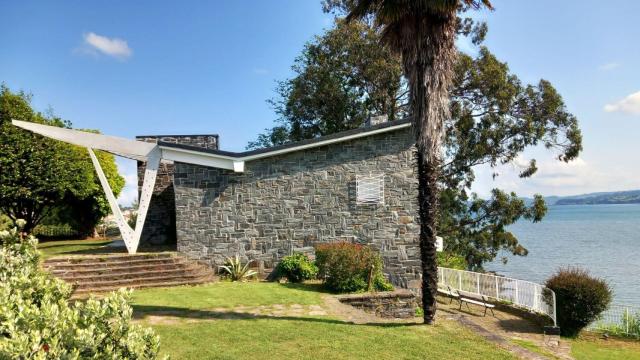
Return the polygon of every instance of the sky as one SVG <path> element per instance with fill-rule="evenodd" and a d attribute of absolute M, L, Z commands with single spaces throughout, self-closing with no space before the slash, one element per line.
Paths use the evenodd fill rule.
<path fill-rule="evenodd" d="M 243 150 L 247 143 L 272 124 L 277 117 L 266 101 L 274 96 L 277 82 L 292 75 L 291 66 L 305 44 L 332 24 L 332 15 L 323 14 L 319 0 L 135 1 L 18 1 L 0 0 L 0 81 L 14 91 L 22 90 L 33 94 L 33 106 L 39 110 L 52 109 L 56 115 L 71 121 L 74 127 L 99 129 L 106 134 L 132 138 L 138 135 L 165 134 L 219 134 L 221 149 L 234 151 Z M 640 72 L 638 68 L 640 61 L 640 29 L 637 25 L 640 1 L 612 0 L 605 6 L 595 0 L 531 1 L 493 0 L 495 11 L 483 11 L 473 16 L 488 23 L 489 31 L 485 45 L 525 82 L 535 84 L 542 78 L 550 81 L 562 95 L 569 111 L 578 117 L 583 134 L 584 150 L 574 162 L 563 164 L 554 159 L 555 154 L 543 149 L 531 149 L 513 163 L 496 169 L 479 168 L 473 190 L 485 196 L 494 186 L 523 195 L 570 195 L 590 192 L 640 189 Z M 119 200 L 123 204 L 130 204 L 136 197 L 135 163 L 118 159 L 118 166 L 128 183 Z M 518 168 L 532 157 L 538 160 L 539 172 L 530 179 L 517 179 Z M 465 51 L 476 51 L 465 41 L 459 41 L 458 46 Z"/>

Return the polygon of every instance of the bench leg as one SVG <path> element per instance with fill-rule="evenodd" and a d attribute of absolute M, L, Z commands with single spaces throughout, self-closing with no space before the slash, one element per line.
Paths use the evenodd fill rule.
<path fill-rule="evenodd" d="M 483 316 L 486 316 L 487 311 L 488 307 L 485 306 L 484 312 Z"/>
<path fill-rule="evenodd" d="M 495 317 L 495 313 L 494 313 L 492 308 L 490 308 L 491 312 L 493 317 Z"/>

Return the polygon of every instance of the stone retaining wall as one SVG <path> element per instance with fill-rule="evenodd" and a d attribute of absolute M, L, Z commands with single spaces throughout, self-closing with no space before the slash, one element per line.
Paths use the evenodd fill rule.
<path fill-rule="evenodd" d="M 417 306 L 416 296 L 412 292 L 405 290 L 398 290 L 390 292 L 367 293 L 343 295 L 338 296 L 338 300 L 343 303 L 347 304 L 384 318 L 414 318 Z"/>

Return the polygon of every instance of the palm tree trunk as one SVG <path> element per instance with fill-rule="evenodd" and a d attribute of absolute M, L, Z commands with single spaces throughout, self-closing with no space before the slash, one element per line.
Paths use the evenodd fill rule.
<path fill-rule="evenodd" d="M 419 204 L 421 264 L 422 276 L 422 301 L 425 323 L 433 323 L 435 319 L 437 287 L 436 233 L 438 214 L 438 202 L 439 192 L 438 188 L 439 168 L 441 160 L 441 146 L 444 133 L 444 122 L 449 116 L 449 90 L 451 86 L 453 69 L 456 55 L 455 43 L 456 29 L 456 13 L 454 8 L 451 12 L 430 16 L 417 16 L 403 25 L 403 65 L 410 87 L 410 101 L 413 118 L 414 131 L 416 139 L 419 188 L 418 199 Z"/>

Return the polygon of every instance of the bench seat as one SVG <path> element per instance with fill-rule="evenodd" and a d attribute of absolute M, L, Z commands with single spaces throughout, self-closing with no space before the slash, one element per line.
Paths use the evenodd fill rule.
<path fill-rule="evenodd" d="M 460 296 L 459 295 L 460 309 L 461 310 L 463 302 L 466 304 L 468 309 L 470 310 L 469 303 L 485 307 L 484 308 L 484 312 L 483 316 L 486 316 L 487 310 L 490 310 L 493 316 L 495 316 L 493 310 L 495 307 L 495 305 L 489 302 L 488 297 L 484 295 L 463 292 L 459 292 Z"/>

